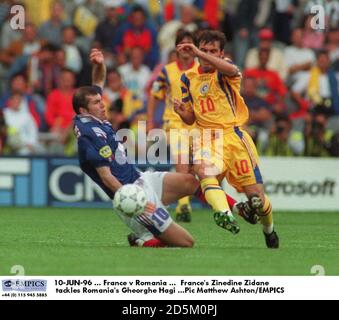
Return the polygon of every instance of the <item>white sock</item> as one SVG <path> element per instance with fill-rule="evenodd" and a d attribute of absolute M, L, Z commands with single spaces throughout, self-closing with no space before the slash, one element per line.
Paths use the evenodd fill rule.
<path fill-rule="evenodd" d="M 264 226 L 263 224 L 263 230 L 265 234 L 270 234 L 272 233 L 274 229 L 273 224 L 272 224 L 268 226 Z"/>

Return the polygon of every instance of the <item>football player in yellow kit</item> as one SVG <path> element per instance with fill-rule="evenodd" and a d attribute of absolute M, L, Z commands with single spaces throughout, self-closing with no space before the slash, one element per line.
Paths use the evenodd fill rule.
<path fill-rule="evenodd" d="M 147 132 L 154 128 L 153 118 L 156 106 L 160 100 L 165 100 L 165 109 L 163 117 L 163 128 L 166 132 L 169 145 L 171 150 L 172 160 L 177 159 L 175 166 L 176 172 L 185 173 L 190 173 L 189 156 L 189 148 L 185 148 L 179 143 L 183 141 L 180 136 L 179 130 L 184 129 L 190 130 L 191 127 L 183 122 L 178 114 L 173 110 L 173 98 L 181 99 L 182 94 L 181 92 L 180 79 L 183 72 L 198 64 L 192 55 L 185 51 L 181 51 L 178 55 L 177 60 L 164 66 L 161 71 L 156 80 L 153 84 L 147 107 Z M 176 210 L 176 221 L 191 222 L 191 209 L 189 197 L 188 196 L 179 200 Z M 187 31 L 179 31 L 176 40 L 176 45 L 186 43 L 194 43 L 194 35 Z M 174 130 L 170 133 L 170 129 L 178 129 Z"/>
<path fill-rule="evenodd" d="M 201 32 L 198 38 L 198 47 L 191 43 L 184 43 L 177 46 L 178 52 L 185 52 L 199 58 L 200 64 L 195 66 L 184 73 L 181 78 L 182 94 L 182 100 L 176 100 L 174 104 L 175 111 L 179 114 L 183 121 L 189 125 L 195 124 L 202 132 L 209 128 L 212 132 L 209 143 L 196 146 L 193 155 L 193 161 L 194 171 L 198 176 L 206 199 L 215 212 L 214 217 L 217 224 L 235 234 L 239 232 L 239 227 L 229 208 L 220 184 L 221 178 L 226 177 L 227 181 L 239 191 L 245 193 L 249 199 L 249 203 L 255 210 L 262 224 L 267 247 L 272 248 L 279 248 L 279 239 L 273 227 L 272 207 L 269 199 L 264 193 L 263 182 L 258 163 L 258 156 L 255 145 L 247 132 L 240 128 L 248 121 L 248 109 L 240 93 L 241 73 L 231 60 L 224 58 L 224 48 L 226 41 L 224 34 L 218 31 L 205 30 Z"/>

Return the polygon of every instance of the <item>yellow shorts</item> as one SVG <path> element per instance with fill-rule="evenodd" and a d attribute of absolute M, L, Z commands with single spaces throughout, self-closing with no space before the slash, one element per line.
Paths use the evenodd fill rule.
<path fill-rule="evenodd" d="M 218 169 L 207 173 L 206 174 L 215 176 L 224 175 L 229 183 L 239 192 L 242 192 L 244 186 L 263 183 L 258 164 L 259 159 L 256 148 L 249 134 L 237 127 L 233 127 L 230 131 L 213 134 L 211 139 L 206 139 L 202 145 L 200 142 L 200 147 L 195 145 L 193 147 L 193 163 L 198 164 L 202 161 L 211 163 Z"/>

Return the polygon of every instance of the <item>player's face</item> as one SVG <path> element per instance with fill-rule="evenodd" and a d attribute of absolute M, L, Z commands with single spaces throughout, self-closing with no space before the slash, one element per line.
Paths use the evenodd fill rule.
<path fill-rule="evenodd" d="M 91 115 L 103 121 L 104 120 L 106 120 L 106 116 L 105 107 L 102 101 L 101 95 L 97 94 L 98 95 L 88 96 L 88 101 L 87 112 Z"/>
<path fill-rule="evenodd" d="M 220 49 L 220 45 L 219 41 L 216 41 L 207 43 L 201 42 L 199 45 L 199 49 L 204 52 L 208 54 L 216 57 L 223 58 L 224 56 L 224 51 Z M 214 68 L 210 63 L 203 59 L 199 59 L 202 69 L 206 72 L 210 72 L 215 70 L 215 66 Z"/>

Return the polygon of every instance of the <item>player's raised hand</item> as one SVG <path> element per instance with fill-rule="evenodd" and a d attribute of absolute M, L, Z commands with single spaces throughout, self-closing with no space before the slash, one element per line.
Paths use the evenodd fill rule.
<path fill-rule="evenodd" d="M 173 106 L 174 111 L 180 115 L 180 114 L 184 114 L 186 110 L 186 109 L 183 103 L 179 99 L 175 98 L 172 100 Z"/>
<path fill-rule="evenodd" d="M 90 53 L 90 60 L 92 64 L 97 64 L 99 65 L 104 64 L 104 56 L 102 52 L 99 49 L 93 48 Z"/>
<path fill-rule="evenodd" d="M 179 52 L 181 51 L 185 51 L 190 53 L 193 56 L 199 56 L 199 54 L 201 51 L 192 43 L 180 43 L 182 44 L 178 44 L 177 47 L 176 47 Z"/>

